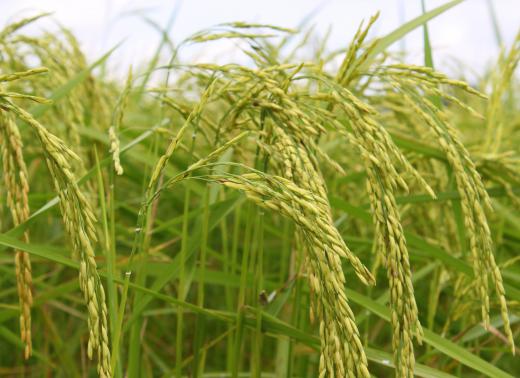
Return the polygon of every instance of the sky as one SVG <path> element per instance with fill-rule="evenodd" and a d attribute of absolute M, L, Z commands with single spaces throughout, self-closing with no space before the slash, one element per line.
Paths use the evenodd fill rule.
<path fill-rule="evenodd" d="M 39 11 L 54 11 L 52 17 L 72 30 L 78 38 L 89 59 L 94 60 L 119 42 L 125 40 L 111 59 L 112 69 L 117 70 L 129 64 L 137 65 L 153 54 L 161 36 L 145 19 L 152 20 L 158 25 L 165 26 L 173 13 L 175 18 L 169 34 L 173 41 L 178 42 L 197 31 L 223 22 L 240 21 L 266 23 L 292 28 L 298 26 L 307 16 L 312 15 L 310 23 L 322 37 L 331 26 L 331 33 L 328 45 L 331 50 L 346 47 L 361 21 L 380 11 L 380 17 L 371 32 L 371 36 L 382 36 L 396 28 L 402 23 L 421 14 L 421 0 L 179 0 L 164 1 L 152 0 L 44 0 L 0 0 L 0 26 L 12 21 L 32 15 Z M 499 49 L 488 4 L 492 2 L 503 43 L 510 47 L 520 27 L 520 0 L 466 0 L 460 4 L 428 23 L 436 68 L 449 73 L 461 72 L 463 68 L 478 75 L 496 59 Z M 396 49 L 405 48 L 408 54 L 405 62 L 417 64 L 423 61 L 422 51 L 423 47 L 422 30 L 417 29 L 396 45 Z M 208 61 L 234 57 L 233 46 L 207 46 L 197 52 L 200 59 Z M 49 19 L 30 28 L 28 32 L 35 34 L 56 27 Z M 425 0 L 427 10 L 444 4 L 447 0 Z"/>

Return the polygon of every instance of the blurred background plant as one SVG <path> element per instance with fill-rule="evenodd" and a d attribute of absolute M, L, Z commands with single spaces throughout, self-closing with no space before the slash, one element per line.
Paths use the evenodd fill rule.
<path fill-rule="evenodd" d="M 520 194 L 518 80 L 516 69 L 520 56 L 520 34 L 504 37 L 493 3 L 485 3 L 499 49 L 493 62 L 476 74 L 465 68 L 451 71 L 449 77 L 435 70 L 438 61 L 429 21 L 438 21 L 470 3 L 457 0 L 430 9 L 384 33 L 375 32 L 385 16 L 364 14 L 365 21 L 339 46 L 311 26 L 312 17 L 291 29 L 257 23 L 231 22 L 203 29 L 177 39 L 171 37 L 170 28 L 178 23 L 181 8 L 175 8 L 165 26 L 142 13 L 137 14 L 159 33 L 151 54 L 141 54 L 133 65 L 120 52 L 132 43 L 132 37 L 109 48 L 96 58 L 84 53 L 80 42 L 59 15 L 37 14 L 7 23 L 0 33 L 0 117 L 5 202 L 1 214 L 0 373 L 7 375 L 87 376 L 97 370 L 99 376 L 390 376 L 518 376 L 520 372 L 514 342 L 519 332 L 520 274 L 517 251 L 520 244 Z M 421 62 L 410 56 L 401 41 L 412 32 L 421 34 Z M 38 31 L 39 23 L 60 21 L 57 27 Z M 232 46 L 232 54 L 214 57 L 221 46 Z"/>

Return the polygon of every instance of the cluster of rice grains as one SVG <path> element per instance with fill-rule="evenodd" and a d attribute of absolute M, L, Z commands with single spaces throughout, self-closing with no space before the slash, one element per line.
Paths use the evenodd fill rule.
<path fill-rule="evenodd" d="M 472 284 L 482 309 L 483 322 L 489 327 L 490 298 L 489 279 L 497 292 L 506 336 L 514 351 L 514 347 L 501 273 L 494 258 L 492 238 L 486 215 L 491 205 L 478 169 L 438 99 L 442 99 L 476 116 L 477 112 L 448 92 L 451 87 L 476 97 L 483 96 L 463 82 L 451 80 L 429 68 L 397 64 L 384 64 L 384 57 L 376 56 L 377 39 L 366 43 L 367 32 L 378 16 L 358 30 L 337 70 L 333 70 L 336 53 L 317 62 L 294 64 L 281 57 L 289 36 L 278 46 L 266 37 L 289 30 L 269 26 L 238 23 L 227 24 L 198 33 L 182 42 L 179 46 L 224 39 L 240 39 L 250 45 L 244 51 L 254 64 L 211 64 L 177 65 L 173 58 L 168 68 L 182 72 L 177 82 L 152 91 L 162 93 L 152 103 L 161 105 L 161 116 L 182 119 L 164 153 L 155 163 L 139 214 L 137 230 L 146 229 L 148 208 L 162 190 L 169 189 L 177 182 L 192 177 L 222 184 L 226 188 L 239 190 L 257 206 L 290 219 L 296 227 L 295 249 L 303 254 L 313 308 L 319 322 L 320 354 L 319 377 L 370 377 L 363 341 L 345 291 L 347 279 L 344 272 L 350 268 L 364 285 L 375 285 L 375 273 L 368 270 L 357 254 L 348 247 L 335 223 L 328 193 L 327 177 L 341 176 L 355 167 L 366 174 L 366 188 L 358 188 L 357 197 L 368 197 L 374 226 L 375 262 L 383 261 L 388 279 L 395 372 L 397 377 L 413 377 L 415 361 L 413 338 L 420 343 L 423 335 L 412 280 L 412 271 L 400 208 L 396 199 L 400 192 L 421 192 L 436 200 L 434 190 L 446 190 L 447 178 L 435 179 L 442 170 L 439 162 L 407 155 L 393 142 L 393 124 L 408 125 L 418 139 L 436 140 L 452 173 L 461 201 L 465 230 L 475 277 Z M 37 135 L 60 200 L 60 206 L 67 232 L 80 259 L 80 286 L 88 306 L 89 358 L 97 350 L 100 376 L 111 376 L 107 315 L 104 290 L 96 266 L 93 244 L 96 240 L 95 217 L 88 200 L 79 188 L 71 164 L 82 161 L 80 129 L 86 121 L 86 112 L 92 125 L 108 132 L 109 148 L 116 174 L 123 175 L 118 134 L 131 94 L 133 81 L 131 72 L 112 112 L 94 95 L 97 83 L 92 79 L 58 103 L 40 122 L 17 103 L 24 101 L 46 102 L 43 98 L 0 89 L 0 131 L 7 201 L 15 227 L 29 218 L 28 196 L 29 186 L 21 139 L 15 119 L 27 124 Z M 0 83 L 37 80 L 31 77 L 48 71 L 26 67 L 15 46 L 24 43 L 54 75 L 52 80 L 38 79 L 36 88 L 45 93 L 66 82 L 73 73 L 61 60 L 50 58 L 59 50 L 81 70 L 86 64 L 74 38 L 64 29 L 65 42 L 48 35 L 38 39 L 15 37 L 0 50 L 11 61 L 18 72 L 0 75 Z M 31 265 L 27 253 L 17 251 L 16 268 L 21 313 L 20 322 L 26 357 L 31 353 Z M 181 149 L 188 150 L 198 160 L 176 176 L 164 179 L 166 168 Z M 336 158 L 323 147 L 332 140 L 342 144 L 340 148 L 355 150 L 360 156 L 355 163 Z M 64 142 L 45 128 L 46 116 L 65 125 Z M 233 162 L 212 163 L 233 146 Z M 24 22 L 6 28 L 0 35 L 0 43 L 21 26 Z M 187 91 L 187 96 L 169 96 L 170 86 Z M 134 247 L 139 246 L 144 233 L 137 233 Z M 183 143 L 191 134 L 191 148 Z M 198 96 L 198 102 L 189 101 L 195 92 Z M 227 163 L 226 170 L 214 169 Z M 349 263 L 349 267 L 342 266 L 342 258 Z M 90 99 L 87 106 L 81 98 Z"/>
<path fill-rule="evenodd" d="M 11 211 L 14 226 L 17 226 L 27 220 L 29 216 L 29 211 L 28 196 L 29 188 L 27 170 L 23 156 L 23 145 L 21 137 L 17 127 L 12 117 L 3 111 L 0 111 L 0 134 L 3 164 L 3 176 L 7 194 L 7 203 Z M 21 314 L 20 317 L 20 325 L 21 339 L 25 346 L 24 355 L 27 360 L 32 353 L 31 333 L 32 280 L 30 256 L 25 252 L 21 251 L 16 251 L 15 259 L 17 284 Z M 24 232 L 24 241 L 29 243 L 29 237 L 28 232 Z"/>
<path fill-rule="evenodd" d="M 457 132 L 450 123 L 449 116 L 433 103 L 432 96 L 440 96 L 472 113 L 476 112 L 453 97 L 437 89 L 442 85 L 457 87 L 476 96 L 485 97 L 463 82 L 448 79 L 444 75 L 427 68 L 398 65 L 390 66 L 381 73 L 383 81 L 387 82 L 392 88 L 400 94 L 404 105 L 409 106 L 414 117 L 422 120 L 441 147 L 452 170 L 460 196 L 466 231 L 470 246 L 470 260 L 474 268 L 476 293 L 481 304 L 482 316 L 485 327 L 489 329 L 489 278 L 493 282 L 499 301 L 506 336 L 513 352 L 515 348 L 511 331 L 502 277 L 494 258 L 492 238 L 485 211 L 492 211 L 491 203 L 483 182 L 474 162 L 461 141 Z"/>
<path fill-rule="evenodd" d="M 108 336 L 107 311 L 105 300 L 105 293 L 97 270 L 93 245 L 97 239 L 94 225 L 96 218 L 87 199 L 80 189 L 72 169 L 72 164 L 81 162 L 80 158 L 59 138 L 51 133 L 27 111 L 13 101 L 18 100 L 25 100 L 41 103 L 50 103 L 45 98 L 16 92 L 5 91 L 1 87 L 0 96 L 0 121 L 4 180 L 7 192 L 7 199 L 15 227 L 29 219 L 28 195 L 29 187 L 27 169 L 24 161 L 22 140 L 15 118 L 29 126 L 36 134 L 54 185 L 59 197 L 59 203 L 66 230 L 72 242 L 73 254 L 80 257 L 79 283 L 88 309 L 88 327 L 89 331 L 88 354 L 90 359 L 97 351 L 99 376 L 111 377 L 109 340 Z M 25 345 L 25 358 L 29 358 L 32 349 L 31 338 L 31 316 L 32 292 L 31 265 L 27 253 L 16 251 L 16 269 L 21 311 L 20 323 L 21 338 Z M 26 59 L 12 55 L 17 51 L 16 45 L 21 41 L 26 44 L 40 46 L 46 39 L 29 41 L 22 37 L 10 35 L 15 31 L 40 17 L 34 17 L 6 27 L 0 34 L 2 45 L 0 52 L 10 58 L 13 66 L 17 68 L 26 68 Z M 27 88 L 34 84 L 33 90 L 45 92 L 46 86 L 54 88 L 60 84 L 51 82 L 40 86 L 40 82 L 34 83 L 33 76 L 49 72 L 48 68 L 37 68 L 0 75 L 0 84 L 12 84 L 17 89 Z M 69 118 L 58 112 L 57 116 L 62 122 L 77 126 L 82 122 L 79 118 Z M 79 145 L 79 135 L 75 126 L 71 130 L 70 141 L 76 149 Z M 63 77 L 63 82 L 68 81 L 73 74 L 69 73 Z M 24 232 L 24 240 L 28 243 L 28 232 Z M 67 111 L 75 106 L 68 104 Z M 68 101 L 74 101 L 74 97 L 70 96 Z M 42 49 L 48 53 L 47 48 Z"/>
<path fill-rule="evenodd" d="M 340 261 L 341 256 L 350 262 L 360 280 L 366 284 L 374 284 L 374 278 L 345 244 L 334 225 L 319 161 L 339 172 L 344 170 L 319 147 L 319 140 L 332 130 L 342 136 L 359 150 L 367 175 L 367 190 L 374 220 L 377 250 L 385 263 L 390 289 L 391 318 L 396 377 L 413 377 L 415 364 L 413 338 L 421 342 L 422 334 L 414 293 L 410 263 L 399 210 L 395 198 L 398 190 L 410 191 L 403 177 L 411 178 L 416 187 L 435 199 L 435 192 L 393 142 L 388 131 L 379 121 L 381 114 L 407 108 L 415 124 L 419 118 L 436 137 L 453 171 L 461 199 L 479 300 L 482 304 L 482 316 L 485 325 L 489 327 L 489 299 L 488 280 L 490 275 L 498 295 L 505 331 L 510 344 L 514 349 L 501 275 L 493 257 L 491 236 L 484 209 L 491 209 L 488 196 L 472 159 L 445 114 L 430 99 L 437 95 L 479 117 L 477 112 L 440 88 L 444 86 L 456 87 L 476 96 L 483 96 L 464 83 L 452 80 L 428 68 L 396 64 L 364 68 L 377 41 L 362 46 L 374 16 L 366 28 L 360 28 L 349 48 L 337 75 L 333 78 L 318 65 L 267 64 L 261 55 L 250 54 L 260 68 L 256 70 L 233 65 L 219 66 L 201 64 L 193 67 L 221 75 L 230 108 L 218 123 L 220 134 L 239 127 L 253 129 L 258 135 L 257 145 L 266 157 L 275 176 L 256 170 L 252 173 L 212 177 L 229 187 L 241 190 L 255 203 L 292 219 L 298 227 L 302 242 L 297 249 L 308 252 L 310 289 L 317 295 L 317 313 L 320 319 L 320 335 L 321 343 L 320 376 L 368 376 L 366 358 L 360 343 L 359 334 L 343 290 L 345 280 Z M 369 91 L 400 99 L 388 105 L 374 95 L 374 104 L 370 106 L 371 98 L 363 93 Z M 307 86 L 297 85 L 306 80 Z"/>

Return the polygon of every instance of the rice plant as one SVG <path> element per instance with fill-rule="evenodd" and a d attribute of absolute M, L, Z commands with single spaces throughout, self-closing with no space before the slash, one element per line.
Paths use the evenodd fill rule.
<path fill-rule="evenodd" d="M 24 27 L 50 15 L 42 14 L 10 23 L 0 31 L 0 136 L 3 174 L 0 249 L 1 253 L 0 374 L 9 376 L 194 377 L 454 377 L 511 377 L 520 375 L 516 344 L 519 332 L 520 274 L 517 251 L 520 246 L 520 140 L 517 68 L 520 57 L 520 32 L 512 46 L 505 47 L 491 70 L 477 83 L 467 83 L 463 77 L 453 78 L 435 70 L 428 35 L 425 31 L 425 66 L 410 65 L 388 50 L 393 43 L 461 1 L 456 0 L 421 15 L 388 35 L 370 40 L 370 28 L 379 21 L 377 14 L 361 24 L 349 44 L 342 50 L 330 52 L 324 39 L 314 44 L 312 31 L 240 22 L 216 25 L 174 44 L 164 32 L 154 57 L 140 67 L 129 67 L 126 79 L 116 80 L 106 73 L 112 50 L 90 64 L 73 34 L 65 28 L 36 37 L 24 34 Z M 183 49 L 232 39 L 243 55 L 242 63 L 183 62 Z"/>

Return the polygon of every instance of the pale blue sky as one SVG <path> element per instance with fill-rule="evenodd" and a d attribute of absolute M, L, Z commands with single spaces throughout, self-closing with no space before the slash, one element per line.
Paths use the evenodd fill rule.
<path fill-rule="evenodd" d="M 331 49 L 342 48 L 349 42 L 362 19 L 366 19 L 380 9 L 381 16 L 372 31 L 372 35 L 382 35 L 394 29 L 404 20 L 408 20 L 420 14 L 420 0 L 242 0 L 188 0 L 180 1 L 136 0 L 45 0 L 0 0 L 0 26 L 8 21 L 32 14 L 37 10 L 53 11 L 55 18 L 73 30 L 90 58 L 95 58 L 124 38 L 125 42 L 112 60 L 112 65 L 116 71 L 122 62 L 137 64 L 154 51 L 159 39 L 158 33 L 145 23 L 136 12 L 143 14 L 164 26 L 174 9 L 179 9 L 170 35 L 177 42 L 196 31 L 219 23 L 238 20 L 243 21 L 268 23 L 294 28 L 306 15 L 313 14 L 312 24 L 316 24 L 316 30 L 323 35 L 329 26 L 333 28 L 329 45 Z M 498 49 L 488 9 L 487 0 L 467 0 L 429 23 L 432 44 L 435 49 L 435 62 L 438 69 L 454 72 L 455 61 L 459 61 L 479 72 L 496 57 Z M 504 41 L 509 45 L 520 27 L 520 0 L 492 0 L 494 5 Z M 417 30 L 407 36 L 405 43 L 409 55 L 408 62 L 422 63 L 422 30 Z M 196 53 L 204 55 L 200 59 L 211 60 L 215 56 L 233 56 L 230 45 L 216 48 L 209 45 Z M 445 0 L 426 0 L 427 9 L 431 9 L 446 2 Z M 31 29 L 30 33 L 36 33 L 44 27 L 51 28 L 52 24 L 48 22 Z"/>

